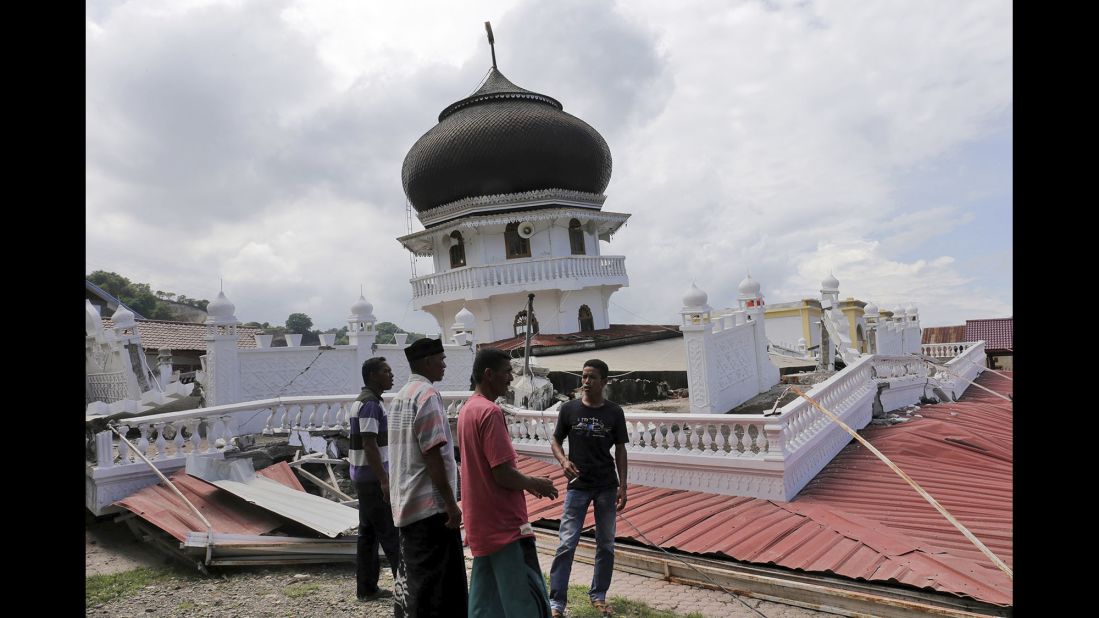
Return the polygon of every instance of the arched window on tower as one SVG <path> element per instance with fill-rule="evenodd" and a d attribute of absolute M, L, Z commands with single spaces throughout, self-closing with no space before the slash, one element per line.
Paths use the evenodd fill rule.
<path fill-rule="evenodd" d="M 569 222 L 569 236 L 572 255 L 586 255 L 583 231 L 579 220 L 574 218 Z"/>
<path fill-rule="evenodd" d="M 450 233 L 451 245 L 449 249 L 450 255 L 450 264 L 451 268 L 456 268 L 465 266 L 466 262 L 464 246 L 464 241 L 461 233 L 456 230 Z"/>
<path fill-rule="evenodd" d="M 580 332 L 594 331 L 594 320 L 590 308 L 586 305 L 581 305 L 578 312 L 579 328 Z"/>
<path fill-rule="evenodd" d="M 514 332 L 516 336 L 525 334 L 527 322 L 527 312 L 525 308 L 516 314 L 514 322 Z M 538 322 L 536 316 L 534 316 L 531 322 L 531 327 L 532 335 L 539 332 Z"/>
<path fill-rule="evenodd" d="M 520 237 L 518 233 L 518 221 L 507 224 L 505 231 L 506 257 L 510 259 L 527 257 L 531 257 L 530 243 L 529 239 Z"/>

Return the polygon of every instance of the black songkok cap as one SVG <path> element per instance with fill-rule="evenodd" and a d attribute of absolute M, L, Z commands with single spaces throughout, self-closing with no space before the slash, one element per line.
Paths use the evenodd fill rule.
<path fill-rule="evenodd" d="M 422 338 L 415 341 L 404 350 L 407 359 L 410 363 L 416 360 L 437 354 L 444 353 L 443 343 L 441 339 L 436 339 Z"/>

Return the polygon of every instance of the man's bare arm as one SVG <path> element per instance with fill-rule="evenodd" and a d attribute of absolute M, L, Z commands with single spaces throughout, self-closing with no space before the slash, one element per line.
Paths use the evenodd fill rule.
<path fill-rule="evenodd" d="M 627 500 L 627 489 L 628 467 L 626 451 L 626 444 L 615 444 L 615 457 L 617 470 L 619 478 L 619 485 L 617 493 L 616 510 L 621 510 L 625 507 Z"/>
<path fill-rule="evenodd" d="M 509 463 L 505 462 L 492 468 L 492 472 L 495 482 L 499 485 L 507 489 L 521 491 L 525 490 L 540 498 L 544 497 L 557 498 L 558 493 L 549 477 L 536 477 L 525 475 Z"/>
<path fill-rule="evenodd" d="M 562 467 L 567 478 L 571 480 L 579 476 L 579 468 L 568 459 L 560 443 L 555 439 L 550 441 L 553 454 Z"/>

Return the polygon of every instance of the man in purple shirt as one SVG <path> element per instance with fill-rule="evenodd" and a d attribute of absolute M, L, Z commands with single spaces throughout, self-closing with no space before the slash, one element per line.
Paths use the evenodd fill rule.
<path fill-rule="evenodd" d="M 399 556 L 399 533 L 393 522 L 389 499 L 387 415 L 380 396 L 393 385 L 393 372 L 383 357 L 375 357 L 363 362 L 362 375 L 365 386 L 352 407 L 349 454 L 351 477 L 356 488 L 359 504 L 359 530 L 357 550 L 356 596 L 361 602 L 391 596 L 391 592 L 378 587 L 379 571 L 378 545 L 382 547 L 392 572 L 396 578 Z"/>

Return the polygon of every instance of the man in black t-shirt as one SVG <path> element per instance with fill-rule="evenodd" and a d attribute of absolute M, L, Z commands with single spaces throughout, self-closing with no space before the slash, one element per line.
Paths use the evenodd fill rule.
<path fill-rule="evenodd" d="M 629 439 L 623 411 L 620 406 L 603 398 L 603 390 L 610 370 L 602 360 L 594 359 L 585 362 L 582 375 L 582 399 L 567 402 L 561 407 L 551 446 L 554 455 L 569 480 L 559 532 L 560 541 L 550 570 L 550 599 L 553 616 L 563 616 L 567 603 L 567 590 L 576 546 L 589 504 L 594 503 L 596 550 L 593 581 L 589 593 L 591 604 L 605 616 L 613 612 L 605 601 L 613 573 L 616 512 L 624 508 L 627 500 L 627 461 L 625 445 Z M 567 436 L 570 443 L 567 457 L 561 446 Z M 613 460 L 609 452 L 613 444 L 615 452 Z"/>

